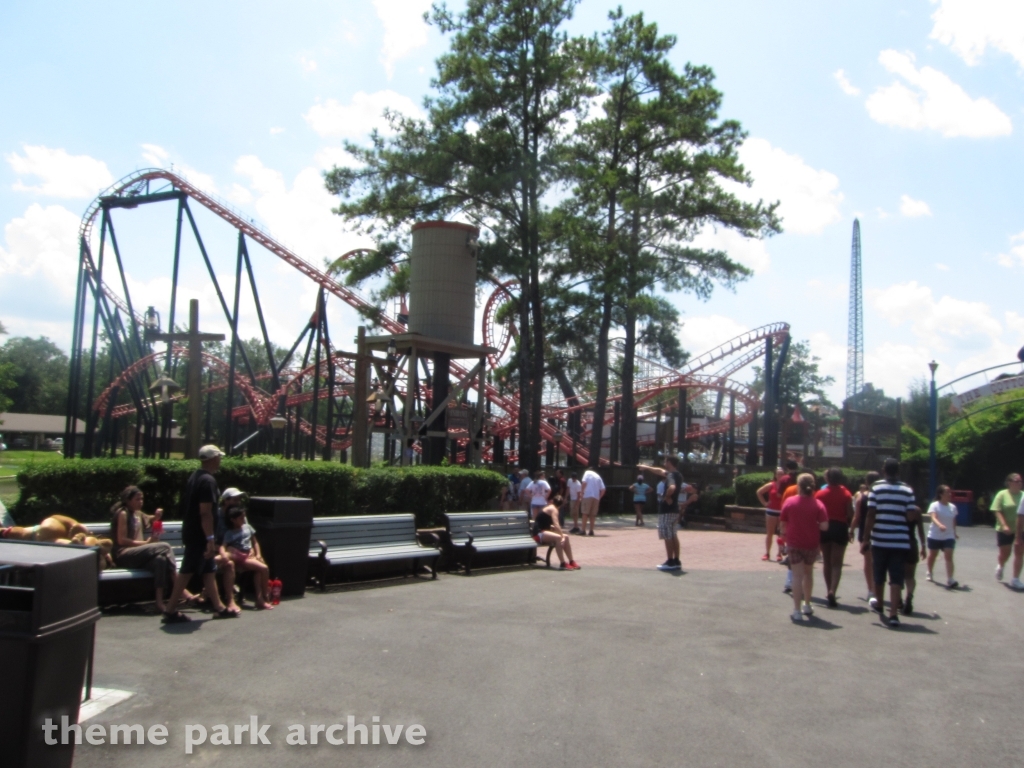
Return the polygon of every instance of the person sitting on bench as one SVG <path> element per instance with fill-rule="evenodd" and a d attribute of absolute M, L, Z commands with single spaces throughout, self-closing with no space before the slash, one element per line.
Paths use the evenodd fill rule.
<path fill-rule="evenodd" d="M 221 550 L 225 557 L 231 560 L 236 572 L 252 571 L 254 576 L 256 610 L 272 609 L 269 586 L 269 569 L 262 557 L 254 529 L 246 522 L 244 509 L 240 506 L 233 506 L 226 513 L 226 527 Z"/>
<path fill-rule="evenodd" d="M 153 573 L 155 588 L 155 605 L 161 613 L 165 612 L 164 594 L 173 586 L 177 573 L 174 553 L 170 544 L 159 540 L 159 534 L 152 532 L 152 522 L 162 519 L 163 510 L 158 508 L 152 516 L 143 512 L 144 494 L 137 486 L 128 486 L 121 492 L 119 501 L 111 508 L 113 545 L 112 558 L 117 567 L 129 569 L 147 569 Z M 198 598 L 187 591 L 182 595 L 186 601 L 195 602 Z M 151 536 L 145 537 L 145 528 L 150 528 Z"/>
<path fill-rule="evenodd" d="M 573 558 L 570 537 L 563 532 L 558 520 L 558 511 L 563 501 L 561 496 L 556 494 L 546 506 L 534 506 L 534 517 L 531 528 L 534 539 L 539 545 L 553 546 L 557 552 L 560 563 L 560 568 L 564 570 L 577 570 L 581 568 Z M 566 555 L 569 559 L 566 563 Z"/>
<path fill-rule="evenodd" d="M 28 527 L 10 526 L 0 531 L 0 538 L 18 540 L 48 542 L 52 543 L 62 539 L 69 540 L 76 535 L 91 536 L 90 532 L 84 525 L 69 517 L 62 515 L 50 515 L 44 519 L 37 525 Z"/>

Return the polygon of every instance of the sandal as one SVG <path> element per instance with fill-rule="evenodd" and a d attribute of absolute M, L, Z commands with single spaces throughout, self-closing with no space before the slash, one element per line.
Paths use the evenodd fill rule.
<path fill-rule="evenodd" d="M 218 612 L 215 612 L 214 617 L 215 618 L 225 619 L 230 618 L 237 618 L 240 614 L 227 608 L 225 608 Z"/>
<path fill-rule="evenodd" d="M 176 611 L 174 614 L 164 613 L 161 620 L 163 624 L 167 624 L 186 623 L 192 620 L 190 617 L 180 611 Z"/>

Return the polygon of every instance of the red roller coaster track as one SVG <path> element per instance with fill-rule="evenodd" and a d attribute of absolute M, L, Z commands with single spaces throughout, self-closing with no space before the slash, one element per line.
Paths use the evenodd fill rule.
<path fill-rule="evenodd" d="M 294 253 L 245 216 L 173 172 L 162 169 L 144 169 L 130 174 L 114 184 L 91 204 L 84 215 L 80 230 L 83 246 L 89 246 L 95 221 L 108 198 L 129 198 L 140 195 L 154 181 L 162 181 L 192 199 L 316 283 L 326 291 L 357 310 L 376 315 L 385 333 L 405 333 L 406 327 L 380 311 L 366 299 Z M 780 322 L 751 330 L 690 360 L 678 371 L 651 360 L 641 360 L 653 374 L 635 382 L 635 402 L 639 408 L 661 392 L 681 389 L 723 392 L 733 395 L 744 411 L 737 415 L 737 424 L 749 423 L 759 403 L 759 396 L 745 385 L 731 381 L 728 377 L 762 356 L 757 346 L 770 338 L 779 344 L 788 333 L 789 325 Z M 492 368 L 497 366 L 516 333 L 515 324 L 495 322 L 499 307 L 514 298 L 515 281 L 498 283 L 484 306 L 482 317 L 484 343 L 499 350 L 487 359 Z M 266 392 L 237 374 L 235 380 L 257 424 L 265 424 L 275 412 L 280 398 L 307 398 L 308 394 L 290 394 L 290 389 L 312 371 L 312 366 L 296 374 L 275 393 Z M 586 449 L 548 423 L 546 419 L 564 416 L 571 411 L 592 409 L 590 398 L 581 395 L 576 405 L 560 402 L 546 404 L 541 431 L 542 439 L 558 444 L 562 450 L 586 462 L 588 457 Z M 483 394 L 498 411 L 494 434 L 505 435 L 515 428 L 519 413 L 518 397 L 504 394 L 486 383 Z M 161 358 L 162 353 L 135 361 L 93 402 L 95 411 L 104 412 L 115 389 Z M 129 314 L 128 302 L 92 271 L 91 279 L 122 312 Z M 705 428 L 693 427 L 687 437 L 698 437 L 724 431 L 723 421 Z M 227 363 L 204 353 L 206 364 L 227 376 Z M 468 375 L 468 369 L 453 361 L 452 373 L 460 379 Z M 335 362 L 351 377 L 352 373 L 347 361 L 337 357 Z M 119 416 L 134 410 L 133 405 L 121 405 L 114 407 Z M 725 364 L 712 375 L 704 371 L 719 362 Z M 612 393 L 609 404 L 622 397 Z M 326 432 L 318 440 L 326 440 Z"/>

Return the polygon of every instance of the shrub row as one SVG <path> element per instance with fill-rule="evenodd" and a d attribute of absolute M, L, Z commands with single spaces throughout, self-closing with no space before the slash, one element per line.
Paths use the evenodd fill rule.
<path fill-rule="evenodd" d="M 486 509 L 491 500 L 497 497 L 504 483 L 502 476 L 488 470 L 441 467 L 384 468 L 357 470 L 343 464 L 289 461 L 270 457 L 257 457 L 246 459 L 225 459 L 216 478 L 221 489 L 236 486 L 251 496 L 297 496 L 313 499 L 316 516 L 336 516 L 393 512 L 415 512 L 419 528 L 439 525 L 441 512 Z M 188 477 L 200 464 L 196 460 L 79 459 L 35 464 L 18 473 L 20 497 L 13 513 L 18 523 L 33 524 L 49 514 L 62 513 L 84 522 L 105 522 L 121 490 L 129 485 L 138 485 L 146 495 L 146 511 L 162 506 L 168 519 L 180 519 L 181 495 Z"/>
<path fill-rule="evenodd" d="M 761 507 L 756 495 L 757 489 L 774 478 L 774 473 L 768 472 L 744 474 L 736 478 L 734 485 L 735 491 L 735 501 L 729 503 L 734 503 L 740 506 L 755 507 Z M 856 493 L 860 486 L 865 480 L 867 474 L 866 470 L 850 468 L 843 468 L 845 485 L 852 493 Z M 819 485 L 824 482 L 825 471 L 819 470 L 814 473 L 818 481 Z"/>

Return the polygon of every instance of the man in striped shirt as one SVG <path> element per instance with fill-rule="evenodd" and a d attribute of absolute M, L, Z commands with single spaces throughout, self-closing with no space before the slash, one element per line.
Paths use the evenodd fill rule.
<path fill-rule="evenodd" d="M 875 595 L 870 601 L 871 608 L 884 616 L 884 590 L 887 574 L 890 586 L 890 607 L 888 625 L 895 628 L 899 626 L 898 611 L 901 605 L 905 563 L 911 552 L 911 524 L 919 520 L 920 514 L 911 488 L 899 480 L 900 463 L 896 458 L 888 458 L 884 465 L 884 478 L 873 485 L 868 494 L 868 510 L 863 551 L 870 542 L 874 573 Z"/>

